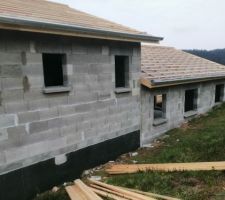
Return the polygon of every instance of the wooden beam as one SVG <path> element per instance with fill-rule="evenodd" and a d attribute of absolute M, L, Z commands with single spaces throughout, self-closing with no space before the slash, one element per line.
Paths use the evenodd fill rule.
<path fill-rule="evenodd" d="M 136 173 L 140 171 L 162 171 L 166 172 L 179 171 L 209 171 L 216 170 L 218 171 L 225 170 L 225 162 L 223 161 L 219 162 L 209 162 L 189 163 L 175 163 L 155 164 L 123 164 L 113 165 L 106 169 L 106 172 L 110 174 L 123 174 Z"/>
<path fill-rule="evenodd" d="M 97 194 L 102 197 L 108 198 L 116 200 L 127 200 L 127 199 L 119 197 L 110 193 L 102 191 L 98 189 L 91 187 L 91 190 Z"/>
<path fill-rule="evenodd" d="M 89 187 L 84 184 L 81 180 L 78 179 L 74 181 L 75 184 L 84 195 L 88 200 L 103 200 L 93 192 Z"/>
<path fill-rule="evenodd" d="M 94 185 L 95 185 L 99 186 L 103 188 L 106 188 L 107 190 L 111 190 L 113 194 L 114 194 L 123 198 L 129 199 L 130 200 L 156 200 L 153 198 L 149 197 L 139 194 L 129 191 L 122 189 L 118 187 L 114 186 L 104 183 L 98 181 L 90 180 L 89 181 Z"/>
<path fill-rule="evenodd" d="M 163 195 L 155 194 L 156 193 L 145 192 L 133 189 L 121 187 L 121 188 L 134 192 L 147 196 L 151 197 L 158 198 L 165 200 L 181 200 L 177 198 L 176 198 Z"/>
<path fill-rule="evenodd" d="M 85 200 L 85 197 L 81 195 L 79 189 L 78 190 L 77 186 L 68 186 L 65 188 L 71 200 Z"/>
<path fill-rule="evenodd" d="M 66 187 L 66 190 L 71 200 L 102 200 L 102 198 L 101 198 L 95 193 L 86 185 L 80 180 L 78 179 L 74 181 L 75 184 L 71 186 Z"/>
<path fill-rule="evenodd" d="M 152 87 L 152 86 L 149 80 L 145 78 L 142 77 L 140 80 L 140 83 L 145 86 L 149 88 L 150 90 Z"/>

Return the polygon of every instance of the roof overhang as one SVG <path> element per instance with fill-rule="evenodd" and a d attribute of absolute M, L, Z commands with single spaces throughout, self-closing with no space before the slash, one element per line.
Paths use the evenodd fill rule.
<path fill-rule="evenodd" d="M 140 42 L 146 42 L 157 43 L 163 39 L 162 37 L 158 37 L 145 34 L 133 34 L 122 32 L 116 32 L 91 28 L 89 28 L 78 26 L 68 24 L 64 24 L 52 22 L 43 21 L 34 19 L 20 18 L 22 17 L 6 16 L 0 15 L 0 29 L 15 30 L 20 31 L 33 32 L 53 34 L 59 35 L 74 36 L 78 37 L 95 38 L 113 40 L 121 41 Z"/>
<path fill-rule="evenodd" d="M 141 84 L 151 89 L 155 88 L 159 88 L 172 86 L 188 84 L 193 83 L 204 82 L 208 81 L 217 80 L 225 79 L 225 75 L 215 75 L 217 76 L 212 76 L 196 78 L 187 78 L 183 79 L 163 80 L 158 80 L 156 79 L 150 80 L 146 78 L 142 77 L 141 80 Z"/>

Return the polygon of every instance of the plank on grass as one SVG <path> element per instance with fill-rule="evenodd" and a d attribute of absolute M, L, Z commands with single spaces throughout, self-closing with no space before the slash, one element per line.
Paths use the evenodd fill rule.
<path fill-rule="evenodd" d="M 122 195 L 123 197 L 128 199 L 131 200 L 155 200 L 154 198 L 145 196 L 140 194 L 135 193 L 130 191 L 125 190 L 118 187 L 114 186 L 104 183 L 97 181 L 96 181 L 89 179 L 90 183 L 94 185 L 101 186 L 103 188 L 105 188 L 109 190 L 113 191 L 113 194 L 116 194 L 120 196 Z"/>
<path fill-rule="evenodd" d="M 65 188 L 71 200 L 85 200 L 87 199 L 83 196 L 81 194 L 79 190 L 76 186 L 68 186 Z"/>
<path fill-rule="evenodd" d="M 102 200 L 102 198 L 101 198 L 96 194 L 87 186 L 80 180 L 78 179 L 79 180 L 75 180 L 74 185 L 66 187 L 66 190 L 71 200 Z"/>
<path fill-rule="evenodd" d="M 74 181 L 75 184 L 84 195 L 88 200 L 103 200 L 98 196 L 86 185 L 79 179 L 78 179 Z"/>
<path fill-rule="evenodd" d="M 93 188 L 91 188 L 91 190 L 100 196 L 107 198 L 110 198 L 116 200 L 127 200 L 127 199 L 119 197 L 110 193 L 106 192 Z"/>
<path fill-rule="evenodd" d="M 133 197 L 131 197 L 125 194 L 119 193 L 115 191 L 96 185 L 92 184 L 90 186 L 94 189 L 101 190 L 99 191 L 106 192 L 108 194 L 114 195 L 118 197 L 119 198 L 131 200 L 133 200 Z"/>
<path fill-rule="evenodd" d="M 163 195 L 155 194 L 156 193 L 145 192 L 133 189 L 121 187 L 121 188 L 134 192 L 147 196 L 154 197 L 155 198 L 159 198 L 165 200 L 179 200 L 181 199 L 176 198 Z"/>
<path fill-rule="evenodd" d="M 106 172 L 110 174 L 119 174 L 136 173 L 140 171 L 162 171 L 166 172 L 179 171 L 206 171 L 217 170 L 217 171 L 221 170 L 225 170 L 225 162 L 223 161 L 219 162 L 208 162 L 188 163 L 175 163 L 155 164 L 129 164 L 113 165 L 106 169 Z"/>

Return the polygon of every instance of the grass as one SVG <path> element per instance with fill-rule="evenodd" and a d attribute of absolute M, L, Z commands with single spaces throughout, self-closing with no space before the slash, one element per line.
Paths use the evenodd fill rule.
<path fill-rule="evenodd" d="M 44 193 L 37 196 L 34 200 L 70 200 L 70 199 L 66 192 L 64 188 L 63 187 L 58 191 L 56 192 L 48 191 Z"/>
<path fill-rule="evenodd" d="M 140 149 L 138 156 L 131 158 L 127 157 L 123 160 L 128 163 L 132 162 L 132 159 L 141 163 L 156 163 L 179 162 L 189 162 L 212 161 L 225 161 L 225 105 L 223 105 L 219 108 L 217 108 L 210 112 L 205 116 L 194 119 L 186 126 L 169 131 L 165 136 L 156 143 L 157 148 L 149 149 Z M 111 184 L 153 192 L 173 196 L 187 200 L 198 200 L 225 199 L 224 189 L 225 185 L 225 172 L 212 171 L 210 172 L 172 172 L 168 173 L 152 172 L 140 173 L 128 175 L 122 175 L 110 177 L 107 182 Z"/>
<path fill-rule="evenodd" d="M 225 105 L 222 105 L 220 108 L 216 108 L 204 116 L 199 117 L 182 127 L 167 132 L 163 138 L 159 139 L 154 148 L 138 149 L 138 156 L 132 157 L 127 155 L 120 158 L 126 163 L 130 163 L 134 160 L 140 163 L 156 163 L 179 162 L 218 161 L 225 161 Z M 211 171 L 209 172 L 167 172 L 169 173 L 153 172 L 139 173 L 127 175 L 122 175 L 107 177 L 106 182 L 115 185 L 138 189 L 143 191 L 147 191 L 172 196 L 186 200 L 225 200 L 225 172 L 219 171 Z M 35 200 L 69 200 L 63 188 L 57 193 L 48 192 L 38 196 Z"/>

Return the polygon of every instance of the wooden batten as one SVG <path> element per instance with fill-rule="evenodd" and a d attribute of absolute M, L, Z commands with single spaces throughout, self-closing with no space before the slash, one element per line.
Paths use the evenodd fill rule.
<path fill-rule="evenodd" d="M 144 172 L 149 171 L 160 171 L 164 172 L 181 171 L 213 171 L 213 170 L 217 171 L 221 171 L 225 170 L 225 163 L 224 161 L 220 161 L 218 162 L 207 162 L 187 163 L 172 163 L 152 164 L 119 164 L 110 166 L 106 171 L 107 173 L 112 174 L 123 174 L 136 173 L 142 171 Z"/>
<path fill-rule="evenodd" d="M 144 86 L 149 87 L 147 88 L 152 89 L 153 88 L 149 80 L 145 79 L 146 78 L 141 78 L 140 83 Z"/>
<path fill-rule="evenodd" d="M 114 195 L 118 195 L 117 196 L 131 200 L 155 200 L 154 198 L 145 196 L 140 194 L 136 193 L 126 190 L 119 188 L 121 187 L 114 186 L 104 183 L 98 181 L 90 180 L 89 178 L 89 180 L 92 185 L 96 185 L 100 187 L 97 188 L 102 188 L 106 192 L 111 191 L 110 193 Z"/>

